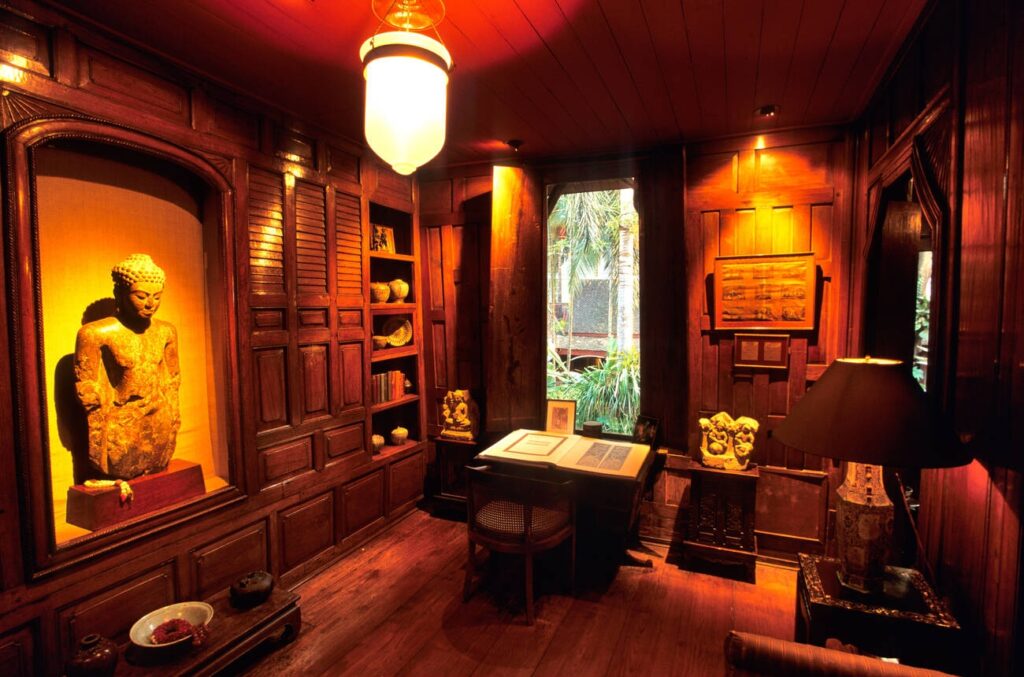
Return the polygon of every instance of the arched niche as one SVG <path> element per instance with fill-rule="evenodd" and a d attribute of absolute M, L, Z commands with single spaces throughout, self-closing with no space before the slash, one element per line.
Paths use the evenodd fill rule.
<path fill-rule="evenodd" d="M 34 578 L 181 522 L 227 502 L 241 500 L 239 389 L 232 187 L 221 171 L 203 156 L 153 136 L 107 122 L 75 116 L 26 119 L 5 131 L 6 266 L 16 412 L 14 431 L 19 467 L 24 477 L 20 496 L 29 572 Z M 148 253 L 168 274 L 159 316 L 177 328 L 182 382 L 179 394 L 181 421 L 174 458 L 199 465 L 204 476 L 200 493 L 178 499 L 173 494 L 169 504 L 140 514 L 125 512 L 122 521 L 89 530 L 68 522 L 67 489 L 94 474 L 82 457 L 86 422 L 74 392 L 75 334 L 84 323 L 110 315 L 113 306 L 110 268 L 130 253 Z"/>

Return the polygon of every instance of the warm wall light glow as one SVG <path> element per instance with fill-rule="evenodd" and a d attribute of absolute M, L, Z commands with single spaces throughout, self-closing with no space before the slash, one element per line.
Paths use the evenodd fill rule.
<path fill-rule="evenodd" d="M 26 77 L 25 72 L 9 64 L 0 64 L 0 81 L 12 83 L 21 83 L 25 81 Z"/>
<path fill-rule="evenodd" d="M 766 148 L 766 143 L 765 138 L 762 134 L 756 137 L 755 143 L 755 147 L 754 145 L 755 150 L 760 150 Z"/>
<path fill-rule="evenodd" d="M 398 173 L 408 175 L 435 156 L 442 148 L 445 140 L 448 74 L 452 63 L 451 56 L 441 43 L 423 34 L 399 31 L 377 34 L 364 43 L 360 51 L 366 82 L 365 134 L 369 146 Z"/>

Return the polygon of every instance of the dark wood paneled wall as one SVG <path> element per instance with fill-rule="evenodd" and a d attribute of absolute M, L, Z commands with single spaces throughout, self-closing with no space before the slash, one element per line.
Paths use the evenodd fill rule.
<path fill-rule="evenodd" d="M 935 176 L 949 204 L 949 229 L 938 255 L 947 269 L 934 288 L 948 300 L 939 306 L 931 345 L 939 350 L 930 387 L 950 410 L 960 437 L 969 443 L 977 459 L 967 467 L 922 471 L 919 524 L 926 557 L 934 571 L 938 589 L 951 600 L 954 612 L 966 630 L 971 672 L 995 675 L 1018 674 L 1024 665 L 1021 652 L 1021 489 L 1024 352 L 1024 293 L 1021 286 L 1024 209 L 1024 5 L 1006 0 L 955 1 L 936 1 L 878 92 L 863 121 L 861 176 L 883 178 L 888 166 L 905 167 L 898 155 L 910 151 L 917 139 L 942 151 Z M 877 209 L 873 191 L 868 185 L 861 195 L 854 230 L 859 249 L 869 241 Z M 938 100 L 947 99 L 951 114 L 931 127 L 949 129 L 941 144 L 930 142 L 919 133 Z"/>
<path fill-rule="evenodd" d="M 218 353 L 230 360 L 236 377 L 223 385 L 238 424 L 229 437 L 229 486 L 185 507 L 174 507 L 52 552 L 46 546 L 45 462 L 27 457 L 21 433 L 46 416 L 18 363 L 32 357 L 35 308 L 15 309 L 20 290 L 38 283 L 31 263 L 13 266 L 15 224 L 32 233 L 31 209 L 5 211 L 0 380 L 15 387 L 0 387 L 0 534 L 0 667 L 10 675 L 57 674 L 80 637 L 94 631 L 122 640 L 131 624 L 146 611 L 175 601 L 208 597 L 250 569 L 269 569 L 285 587 L 294 585 L 408 511 L 423 492 L 424 445 L 410 444 L 389 455 L 370 454 L 368 265 L 366 239 L 371 202 L 405 212 L 413 225 L 418 207 L 415 183 L 381 167 L 361 145 L 326 134 L 178 70 L 27 0 L 0 11 L 0 59 L 3 63 L 0 127 L 8 136 L 5 205 L 32 204 L 31 167 L 10 159 L 16 130 L 67 130 L 101 144 L 127 145 L 155 160 L 176 162 L 211 187 L 204 214 L 224 255 L 208 263 L 233 291 L 216 310 L 231 319 Z"/>
<path fill-rule="evenodd" d="M 792 556 L 795 552 L 823 552 L 828 534 L 829 464 L 822 459 L 788 449 L 768 438 L 768 432 L 784 418 L 792 405 L 835 357 L 845 355 L 848 308 L 848 231 L 851 184 L 849 147 L 840 128 L 760 135 L 687 147 L 686 202 L 686 241 L 689 300 L 688 327 L 688 450 L 697 455 L 700 443 L 696 420 L 721 411 L 753 417 L 761 424 L 754 447 L 762 475 L 758 486 L 756 525 L 760 552 Z M 791 333 L 789 365 L 787 370 L 746 369 L 733 367 L 733 333 L 715 330 L 710 317 L 708 290 L 716 256 L 790 253 L 812 252 L 820 272 L 815 330 Z"/>

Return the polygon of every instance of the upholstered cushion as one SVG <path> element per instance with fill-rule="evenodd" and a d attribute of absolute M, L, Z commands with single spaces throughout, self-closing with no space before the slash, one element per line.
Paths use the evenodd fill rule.
<path fill-rule="evenodd" d="M 524 507 L 520 504 L 511 501 L 496 499 L 488 502 L 477 510 L 475 521 L 477 527 L 493 534 L 498 537 L 522 538 L 525 532 L 524 519 Z M 533 540 L 539 540 L 558 531 L 569 523 L 569 511 L 559 511 L 539 506 L 533 506 L 531 524 Z"/>
<path fill-rule="evenodd" d="M 728 666 L 727 675 L 734 676 L 761 675 L 795 677 L 949 677 L 946 673 L 903 665 L 884 662 L 875 658 L 749 633 L 730 631 L 725 642 L 725 649 Z"/>

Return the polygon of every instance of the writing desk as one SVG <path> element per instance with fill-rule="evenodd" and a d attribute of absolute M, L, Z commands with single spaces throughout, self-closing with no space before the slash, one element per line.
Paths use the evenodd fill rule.
<path fill-rule="evenodd" d="M 622 440 L 584 437 L 521 429 L 512 432 L 479 454 L 475 460 L 500 467 L 502 472 L 521 473 L 555 481 L 573 479 L 578 519 L 582 526 L 621 537 L 625 546 L 627 540 L 636 540 L 639 513 L 644 489 L 657 455 L 650 446 Z"/>

